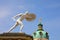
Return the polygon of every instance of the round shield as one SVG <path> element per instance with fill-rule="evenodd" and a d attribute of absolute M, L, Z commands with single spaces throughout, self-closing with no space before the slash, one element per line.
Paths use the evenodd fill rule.
<path fill-rule="evenodd" d="M 36 15 L 32 13 L 33 14 L 29 14 L 27 18 L 26 16 L 26 20 L 28 21 L 32 21 L 35 20 L 36 16 Z"/>

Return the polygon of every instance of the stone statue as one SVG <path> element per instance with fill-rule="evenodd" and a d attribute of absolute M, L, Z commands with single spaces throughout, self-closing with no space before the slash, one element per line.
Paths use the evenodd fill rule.
<path fill-rule="evenodd" d="M 17 14 L 17 15 L 13 17 L 13 20 L 16 20 L 16 21 L 14 25 L 12 26 L 8 32 L 11 32 L 16 26 L 20 25 L 20 31 L 21 33 L 24 26 L 22 22 L 25 18 L 27 21 L 31 21 L 35 19 L 36 17 L 36 15 L 35 14 L 31 14 L 27 11 L 24 13 Z M 17 20 L 15 19 L 18 17 L 19 17 Z"/>

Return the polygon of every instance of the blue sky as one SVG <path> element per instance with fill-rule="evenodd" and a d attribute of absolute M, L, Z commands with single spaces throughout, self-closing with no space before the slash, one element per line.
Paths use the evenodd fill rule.
<path fill-rule="evenodd" d="M 23 13 L 28 10 L 30 12 L 36 14 L 36 19 L 35 20 L 31 22 L 27 22 L 26 20 L 23 21 L 24 25 L 23 32 L 24 32 L 31 35 L 33 32 L 37 30 L 37 25 L 39 22 L 39 18 L 42 17 L 42 22 L 44 26 L 44 30 L 48 32 L 50 37 L 49 36 L 50 40 L 59 40 L 60 38 L 59 39 L 60 35 L 60 30 L 59 32 L 60 26 L 60 0 L 0 0 L 0 33 L 7 32 L 12 26 L 13 24 L 14 26 L 15 21 L 13 21 L 12 17 L 19 13 L 23 12 Z M 19 32 L 19 26 L 15 28 L 12 32 Z"/>

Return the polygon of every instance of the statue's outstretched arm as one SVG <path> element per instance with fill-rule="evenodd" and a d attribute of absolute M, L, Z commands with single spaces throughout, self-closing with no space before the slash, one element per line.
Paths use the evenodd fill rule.
<path fill-rule="evenodd" d="M 14 20 L 18 17 L 24 15 L 21 13 L 19 14 L 18 14 L 11 18 Z"/>
<path fill-rule="evenodd" d="M 15 17 L 14 15 L 14 18 L 20 16 L 24 14 L 21 13 L 19 15 L 18 13 Z"/>

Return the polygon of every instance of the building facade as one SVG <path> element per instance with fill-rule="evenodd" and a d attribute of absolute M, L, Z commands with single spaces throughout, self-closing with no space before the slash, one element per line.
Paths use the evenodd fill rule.
<path fill-rule="evenodd" d="M 33 40 L 33 37 L 24 33 L 2 33 L 4 34 L 0 34 L 0 40 Z"/>

